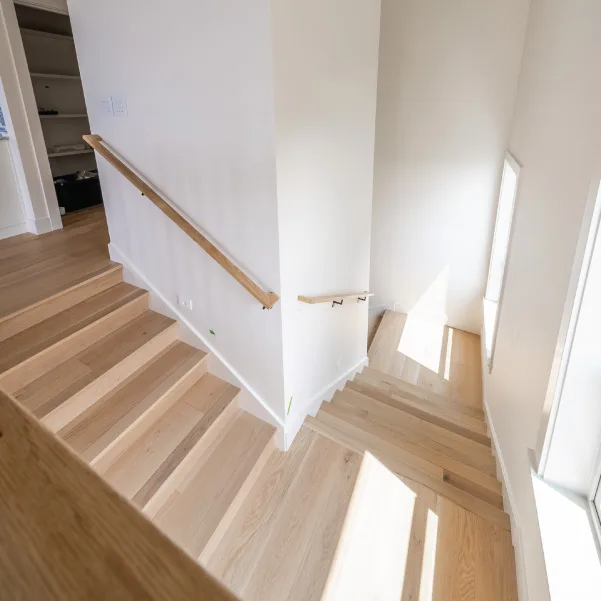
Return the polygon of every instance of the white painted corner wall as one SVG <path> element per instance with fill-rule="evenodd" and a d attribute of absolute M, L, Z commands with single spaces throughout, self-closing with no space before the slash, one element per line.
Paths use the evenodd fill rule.
<path fill-rule="evenodd" d="M 343 305 L 300 303 L 296 298 L 369 290 L 370 248 L 378 52 L 380 17 L 380 0 L 353 2 L 346 0 L 271 0 L 271 26 L 273 46 L 277 181 L 281 272 L 281 292 L 287 437 L 291 441 L 308 413 L 312 414 L 367 361 L 367 302 L 346 299 Z"/>
<path fill-rule="evenodd" d="M 530 450 L 535 448 L 555 354 L 576 251 L 598 157 L 601 134 L 601 72 L 596 68 L 601 59 L 601 42 L 597 25 L 601 19 L 601 5 L 593 0 L 582 0 L 566 3 L 561 0 L 531 0 L 528 27 L 508 149 L 522 165 L 511 240 L 492 372 L 483 374 L 486 403 L 505 468 L 505 481 L 512 494 L 514 518 L 520 530 L 529 601 L 543 601 L 550 597 L 532 481 Z"/>
<path fill-rule="evenodd" d="M 375 161 L 371 265 L 371 290 L 376 293 L 372 304 L 375 312 L 387 308 L 402 312 L 419 311 L 460 329 L 479 334 L 482 321 L 481 302 L 484 291 L 502 166 L 517 85 L 529 0 L 462 0 L 451 2 L 443 0 L 382 0 L 382 9 Z"/>

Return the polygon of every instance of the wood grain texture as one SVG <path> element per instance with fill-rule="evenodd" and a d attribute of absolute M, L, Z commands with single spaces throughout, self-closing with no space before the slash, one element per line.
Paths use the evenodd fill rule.
<path fill-rule="evenodd" d="M 369 349 L 369 364 L 371 368 L 431 391 L 443 396 L 454 402 L 482 411 L 482 391 L 480 349 L 480 339 L 477 335 L 448 327 L 433 325 L 426 320 L 390 311 L 386 311 Z M 428 366 L 419 360 L 425 355 L 431 357 Z"/>
<path fill-rule="evenodd" d="M 335 295 L 315 296 L 310 296 L 298 295 L 298 301 L 309 304 L 332 303 L 334 301 L 339 301 L 357 299 L 365 299 L 374 295 L 376 293 L 364 292 L 358 292 L 356 293 L 344 293 Z"/>
<path fill-rule="evenodd" d="M 233 517 L 228 511 L 237 498 L 240 491 L 244 493 L 263 465 L 262 456 L 270 454 L 273 448 L 273 438 L 274 428 L 245 412 L 240 411 L 216 443 L 208 451 L 203 461 L 196 464 L 185 479 L 178 484 L 170 493 L 168 500 L 152 518 L 155 523 L 194 558 L 198 558 L 202 553 L 223 520 Z M 242 502 L 240 497 L 238 504 Z"/>
<path fill-rule="evenodd" d="M 113 331 L 123 326 L 146 310 L 148 305 L 148 296 L 146 292 L 122 283 L 100 293 L 13 336 L 0 343 L 0 354 L 3 358 L 0 368 L 3 372 L 0 376 L 0 385 L 9 392 L 19 389 L 27 382 L 55 367 Z"/>
<path fill-rule="evenodd" d="M 187 601 L 198 599 L 205 601 L 235 601 L 235 597 L 195 562 L 191 560 L 136 510 L 128 504 L 65 446 L 41 426 L 5 393 L 0 392 L 0 562 L 0 591 L 9 598 L 24 601 L 80 601 L 84 599 L 112 599 L 122 601 L 156 600 Z"/>
<path fill-rule="evenodd" d="M 274 293 L 265 291 L 249 277 L 223 253 L 203 235 L 174 208 L 112 153 L 99 135 L 84 135 L 83 139 L 118 171 L 156 206 L 174 223 L 236 280 L 244 288 L 267 309 L 271 309 L 280 298 Z"/>
<path fill-rule="evenodd" d="M 162 498 L 170 495 L 172 490 L 177 486 L 177 480 L 169 485 L 169 478 L 181 478 L 175 471 L 186 462 L 191 470 L 194 455 L 200 457 L 211 445 L 218 435 L 219 429 L 215 427 L 217 423 L 225 424 L 231 416 L 238 405 L 234 402 L 240 390 L 233 386 L 225 384 L 223 391 L 204 413 L 199 413 L 199 418 L 186 436 L 169 455 L 141 488 L 131 500 L 140 507 L 144 507 L 148 515 L 156 515 L 162 506 Z M 184 401 L 188 402 L 188 398 L 198 399 L 193 388 L 188 394 L 184 396 Z M 193 406 L 198 409 L 198 405 L 189 403 Z M 158 493 L 163 486 L 164 488 L 160 495 Z M 154 503 L 148 505 L 152 498 Z M 195 448 L 196 452 L 192 453 Z"/>
<path fill-rule="evenodd" d="M 204 358 L 205 354 L 181 342 L 177 341 L 147 363 L 119 386 L 100 399 L 61 430 L 57 434 L 86 460 L 91 462 L 148 411 L 163 398 L 188 371 Z"/>

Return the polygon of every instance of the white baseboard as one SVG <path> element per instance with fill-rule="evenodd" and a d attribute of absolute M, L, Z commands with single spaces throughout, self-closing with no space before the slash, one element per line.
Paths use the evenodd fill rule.
<path fill-rule="evenodd" d="M 285 445 L 283 449 L 288 450 L 304 422 L 307 415 L 315 416 L 320 407 L 323 402 L 330 402 L 332 398 L 337 390 L 342 390 L 348 380 L 352 379 L 356 373 L 364 368 L 368 363 L 368 357 L 365 357 L 353 366 L 334 379 L 317 393 L 307 405 L 304 411 L 299 413 L 291 420 L 286 422 L 284 441 Z"/>
<path fill-rule="evenodd" d="M 492 450 L 496 460 L 497 476 L 502 485 L 504 510 L 510 518 L 512 542 L 515 550 L 516 572 L 519 601 L 528 601 L 528 590 L 523 550 L 523 546 L 521 530 L 515 509 L 515 498 L 507 474 L 507 470 L 498 440 L 493 421 L 492 421 L 487 400 L 486 387 L 486 378 L 490 377 L 487 361 L 487 355 L 484 331 L 482 327 L 481 336 L 481 358 L 483 369 L 483 404 L 486 422 L 492 444 Z"/>
<path fill-rule="evenodd" d="M 271 424 L 278 429 L 277 443 L 280 448 L 285 448 L 285 424 L 259 395 L 213 345 L 211 341 L 202 334 L 198 330 L 176 306 L 170 301 L 136 268 L 125 254 L 111 242 L 109 246 L 109 255 L 112 260 L 123 265 L 123 277 L 126 282 L 149 291 L 151 309 L 178 320 L 180 324 L 180 336 L 183 341 L 212 355 L 209 361 L 209 370 L 215 375 L 239 387 L 242 391 L 240 402 L 240 406 L 250 413 Z"/>
<path fill-rule="evenodd" d="M 5 227 L 0 229 L 0 240 L 25 233 L 29 232 L 27 225 L 24 221 L 23 223 Z"/>
<path fill-rule="evenodd" d="M 35 219 L 27 218 L 27 231 L 39 235 L 47 233 L 54 230 L 51 221 L 49 217 L 45 217 L 43 218 Z"/>

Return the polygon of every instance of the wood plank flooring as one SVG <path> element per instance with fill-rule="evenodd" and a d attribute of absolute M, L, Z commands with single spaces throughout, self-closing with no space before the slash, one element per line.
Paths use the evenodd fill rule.
<path fill-rule="evenodd" d="M 179 340 L 176 321 L 149 310 L 147 293 L 122 282 L 121 266 L 110 263 L 106 251 L 108 236 L 101 208 L 66 217 L 64 230 L 38 237 L 26 235 L 0 242 L 0 384 L 0 388 L 11 393 L 113 487 L 188 554 L 244 601 L 517 601 L 511 539 L 481 403 L 478 338 L 462 332 L 428 328 L 422 337 L 407 317 L 385 312 L 370 347 L 370 365 L 303 425 L 288 453 L 274 447 L 274 427 L 239 409 L 239 389 L 207 371 L 208 355 Z M 407 331 L 416 345 L 415 353 L 407 344 Z"/>

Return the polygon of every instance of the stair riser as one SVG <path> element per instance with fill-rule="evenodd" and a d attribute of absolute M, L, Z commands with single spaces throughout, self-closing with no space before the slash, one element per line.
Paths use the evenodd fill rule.
<path fill-rule="evenodd" d="M 207 355 L 169 389 L 146 411 L 99 454 L 90 461 L 90 465 L 99 473 L 103 473 L 118 457 L 124 453 L 157 421 L 196 383 L 207 372 Z"/>
<path fill-rule="evenodd" d="M 14 393 L 24 386 L 80 352 L 114 331 L 115 331 L 140 315 L 148 308 L 148 295 L 144 294 L 134 298 L 117 309 L 75 332 L 16 366 L 5 372 L 0 376 L 0 386 L 8 392 Z"/>
<path fill-rule="evenodd" d="M 47 428 L 56 433 L 89 408 L 97 401 L 145 364 L 150 358 L 155 356 L 177 339 L 178 328 L 177 323 L 173 323 L 119 363 L 52 411 L 41 420 Z"/>
<path fill-rule="evenodd" d="M 116 265 L 109 270 L 105 270 L 101 273 L 59 293 L 23 309 L 13 314 L 0 319 L 0 342 L 56 314 L 61 312 L 88 298 L 108 289 L 122 281 L 122 265 Z"/>

